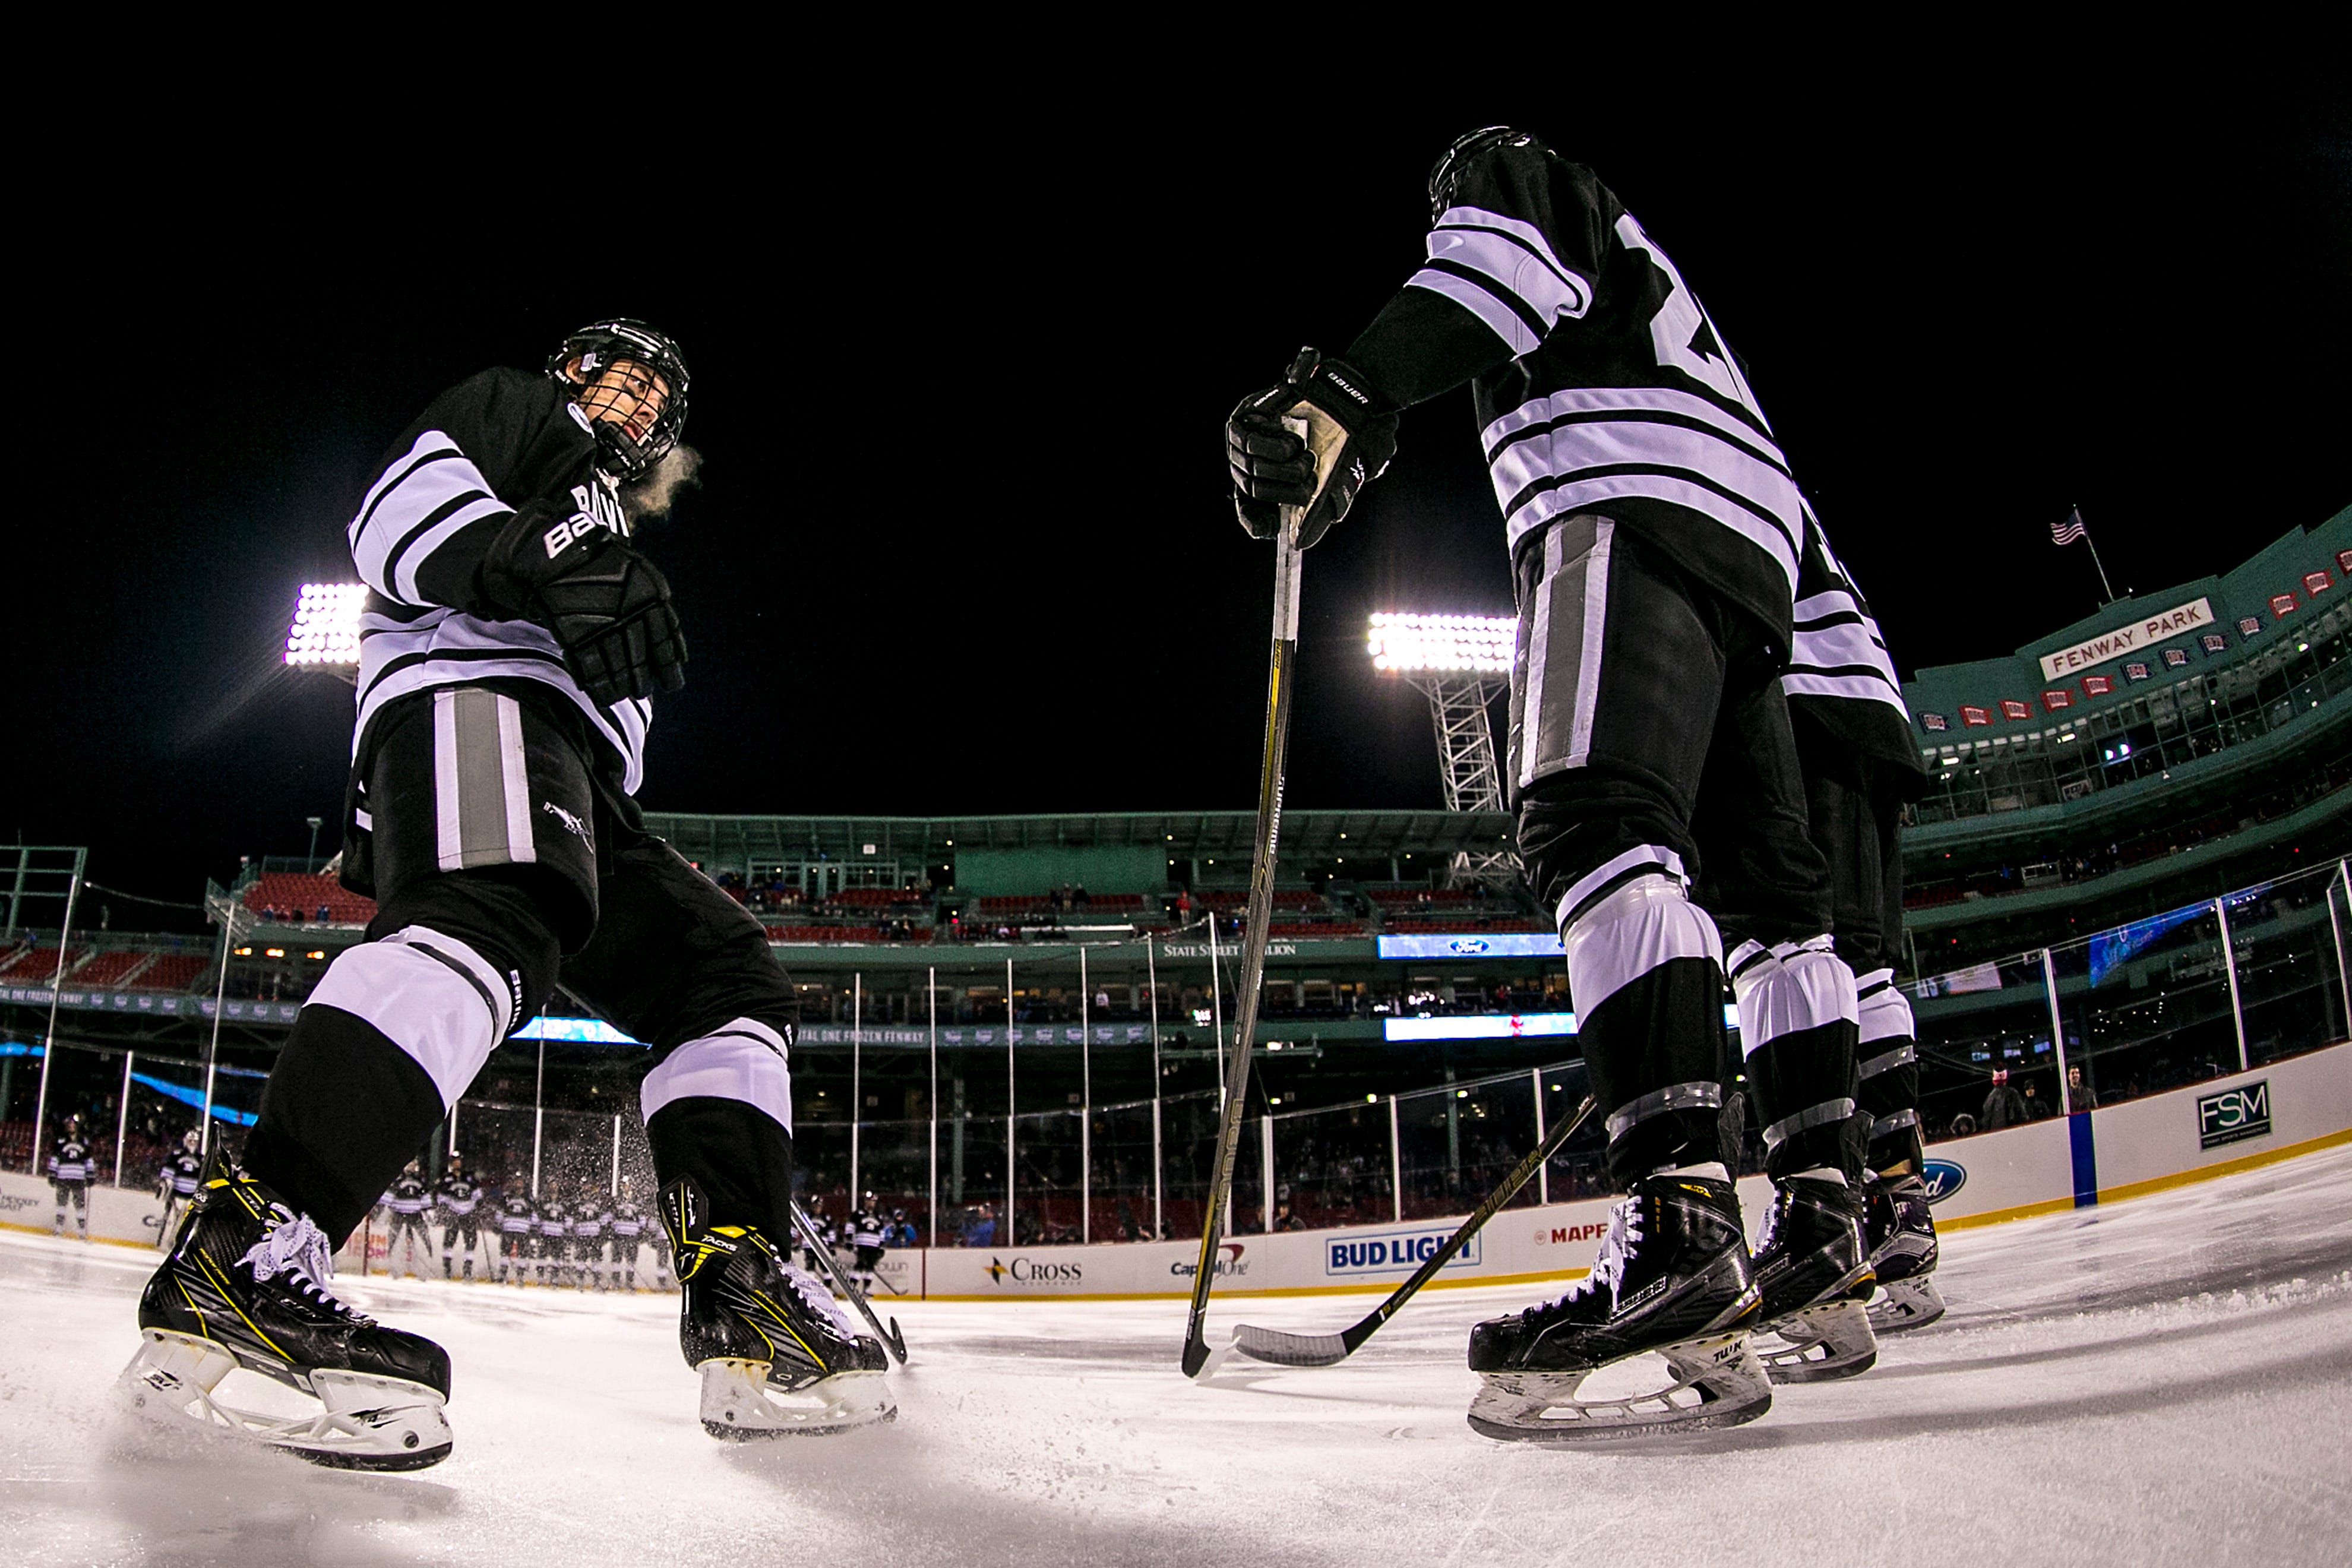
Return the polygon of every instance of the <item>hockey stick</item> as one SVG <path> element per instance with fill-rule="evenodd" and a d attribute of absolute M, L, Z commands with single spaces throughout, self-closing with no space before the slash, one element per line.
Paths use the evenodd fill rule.
<path fill-rule="evenodd" d="M 1284 768 L 1297 644 L 1298 586 L 1302 552 L 1297 545 L 1299 513 L 1285 507 L 1282 531 L 1276 542 L 1275 587 L 1266 718 L 1235 1032 L 1226 1047 L 1223 1101 L 1181 1356 L 1181 1368 L 1188 1378 L 1198 1378 L 1210 1361 L 1204 1321 L 1238 1148 L 1270 920 L 1284 778 Z M 1213 971 L 1216 961 L 1216 924 L 1211 912 L 1209 951 Z"/>
<path fill-rule="evenodd" d="M 1352 1326 L 1336 1334 L 1300 1334 L 1243 1324 L 1235 1327 L 1232 1348 L 1256 1360 L 1281 1365 L 1308 1367 L 1336 1364 L 1353 1352 L 1458 1254 L 1466 1242 L 1521 1188 L 1591 1113 L 1595 1101 L 1589 1094 L 1570 1117 L 1555 1126 L 1448 1238 L 1415 1272 L 1372 1311 Z"/>
<path fill-rule="evenodd" d="M 793 1206 L 793 1220 L 807 1248 L 816 1257 L 831 1285 L 847 1298 L 903 1366 L 908 1359 L 904 1340 L 894 1317 L 886 1331 L 865 1295 L 841 1269 L 831 1250 L 806 1215 L 796 1203 Z"/>

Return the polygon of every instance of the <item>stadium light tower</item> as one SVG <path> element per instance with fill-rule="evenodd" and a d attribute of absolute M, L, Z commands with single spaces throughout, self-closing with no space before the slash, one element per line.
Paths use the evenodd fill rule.
<path fill-rule="evenodd" d="M 1502 811 L 1506 805 L 1489 712 L 1490 699 L 1507 686 L 1516 638 L 1516 618 L 1476 616 L 1426 616 L 1379 611 L 1370 616 L 1367 645 L 1376 669 L 1408 680 L 1427 698 L 1437 739 L 1444 803 L 1449 812 Z M 1454 881 L 1514 885 L 1521 874 L 1516 852 L 1506 850 L 1457 852 L 1451 869 Z"/>
<path fill-rule="evenodd" d="M 362 584 L 309 584 L 302 585 L 285 643 L 284 662 L 290 667 L 324 667 L 348 680 L 352 679 L 359 659 L 359 619 L 368 590 Z"/>

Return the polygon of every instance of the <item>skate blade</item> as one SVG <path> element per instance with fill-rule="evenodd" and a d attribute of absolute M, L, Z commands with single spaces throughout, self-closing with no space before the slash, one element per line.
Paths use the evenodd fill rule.
<path fill-rule="evenodd" d="M 897 1405 L 883 1373 L 864 1371 L 841 1373 L 798 1390 L 784 1391 L 766 1382 L 771 1363 L 721 1357 L 701 1363 L 700 1417 L 707 1433 L 723 1440 L 753 1440 L 793 1436 L 824 1436 L 896 1420 Z"/>
<path fill-rule="evenodd" d="M 1560 1444 L 1638 1437 L 1664 1433 L 1729 1427 L 1751 1421 L 1769 1412 L 1772 1398 L 1770 1383 L 1754 1352 L 1745 1331 L 1661 1348 L 1673 1381 L 1654 1393 L 1618 1399 L 1578 1401 L 1574 1393 L 1591 1373 L 1483 1373 L 1484 1386 L 1472 1401 L 1467 1423 L 1481 1435 L 1500 1440 Z"/>
<path fill-rule="evenodd" d="M 1872 1328 L 1878 1334 L 1898 1333 L 1921 1328 L 1938 1320 L 1946 1312 L 1946 1304 L 1930 1273 L 1892 1282 L 1882 1282 L 1880 1291 L 1866 1309 Z"/>
<path fill-rule="evenodd" d="M 1775 1335 L 1781 1344 L 1767 1344 L 1759 1352 L 1766 1369 L 1775 1384 L 1833 1381 L 1865 1373 L 1876 1363 L 1877 1344 L 1867 1311 L 1858 1301 L 1841 1300 L 1819 1303 L 1764 1327 L 1759 1332 Z"/>
<path fill-rule="evenodd" d="M 133 1416 L 156 1425 L 268 1447 L 328 1468 L 376 1471 L 403 1471 L 427 1468 L 448 1457 L 454 1444 L 439 1391 L 404 1380 L 329 1369 L 313 1370 L 309 1379 L 319 1409 L 306 1415 L 280 1416 L 240 1409 L 215 1398 L 215 1389 L 241 1363 L 217 1343 L 164 1330 L 142 1330 L 142 1344 L 118 1381 L 119 1395 Z"/>

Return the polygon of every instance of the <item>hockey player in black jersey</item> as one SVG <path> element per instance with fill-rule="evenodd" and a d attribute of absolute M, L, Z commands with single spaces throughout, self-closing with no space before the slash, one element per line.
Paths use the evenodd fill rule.
<path fill-rule="evenodd" d="M 1941 1316 L 1945 1306 L 1933 1279 L 1939 1250 L 1922 1175 L 1924 1151 L 1917 1106 L 1918 1069 L 1911 1008 L 1893 976 L 1902 951 L 1903 901 L 1898 837 L 1901 811 L 1926 788 L 1896 673 L 1876 619 L 1810 509 L 1805 554 L 1801 557 L 1790 669 L 1782 678 L 1805 784 L 1811 833 L 1832 871 L 1836 952 L 1855 973 L 1859 1010 L 1856 1114 L 1867 1136 L 1848 1141 L 1848 1176 L 1865 1194 L 1864 1244 L 1877 1289 L 1866 1315 L 1878 1333 L 1920 1327 Z M 1821 1359 L 1835 1360 L 1834 1337 Z"/>
<path fill-rule="evenodd" d="M 390 1215 L 386 1252 L 387 1274 L 395 1278 L 404 1268 L 415 1279 L 425 1277 L 417 1258 L 433 1251 L 425 1212 L 431 1202 L 431 1193 L 415 1163 L 412 1160 L 386 1192 L 384 1205 Z"/>
<path fill-rule="evenodd" d="M 462 1258 L 462 1279 L 474 1279 L 475 1261 L 479 1241 L 479 1208 L 484 1195 L 479 1186 L 469 1179 L 463 1169 L 460 1155 L 451 1153 L 442 1179 L 434 1189 L 433 1199 L 442 1225 L 441 1251 L 445 1279 L 457 1278 L 457 1264 Z"/>
<path fill-rule="evenodd" d="M 61 1136 L 46 1162 L 56 1204 L 55 1235 L 64 1236 L 69 1206 L 74 1211 L 80 1240 L 89 1241 L 89 1190 L 94 1176 L 94 1152 L 84 1133 L 81 1118 L 78 1114 L 67 1116 Z"/>
<path fill-rule="evenodd" d="M 519 1286 L 527 1282 L 534 1249 L 538 1211 L 520 1173 L 510 1175 L 497 1207 L 497 1224 L 499 1249 L 496 1278 L 499 1284 L 510 1279 Z"/>
<path fill-rule="evenodd" d="M 580 1198 L 572 1208 L 572 1249 L 576 1272 L 574 1282 L 579 1289 L 605 1289 L 605 1247 L 612 1209 L 604 1189 L 593 1181 L 583 1184 Z"/>
<path fill-rule="evenodd" d="M 1528 878 L 1558 922 L 1612 1176 L 1625 1187 L 1591 1275 L 1556 1301 L 1476 1327 L 1468 1358 L 1484 1380 L 1471 1424 L 1495 1436 L 1565 1439 L 1746 1422 L 1769 1408 L 1769 1381 L 1748 1340 L 1765 1310 L 1731 1184 L 1739 1100 L 1725 1095 L 1722 1005 L 1726 937 L 1773 955 L 1749 980 L 1755 1005 L 1786 1039 L 1749 1068 L 1776 1183 L 1807 1182 L 1849 1226 L 1855 1273 L 1841 1289 L 1867 1292 L 1856 1194 L 1845 1186 L 1856 1010 L 1853 973 L 1831 949 L 1829 873 L 1808 835 L 1805 802 L 1782 689 L 1804 520 L 1795 481 L 1742 371 L 1672 261 L 1595 175 L 1519 132 L 1492 127 L 1459 139 L 1432 171 L 1426 260 L 1341 358 L 1303 352 L 1279 384 L 1244 400 L 1227 422 L 1227 449 L 1242 524 L 1271 538 L 1286 506 L 1301 508 L 1300 544 L 1320 538 L 1392 452 L 1398 411 L 1469 382 L 1510 551 L 1518 609 L 1507 771 Z M 1670 1383 L 1647 1399 L 1579 1401 L 1576 1389 L 1598 1367 L 1653 1350 L 1668 1362 Z"/>
<path fill-rule="evenodd" d="M 647 1217 L 643 1208 L 631 1198 L 625 1180 L 621 1194 L 613 1205 L 611 1224 L 614 1268 L 622 1281 L 621 1288 L 633 1291 L 636 1289 L 637 1256 L 647 1228 Z"/>
<path fill-rule="evenodd" d="M 789 1053 L 796 1000 L 756 921 L 645 827 L 635 801 L 653 696 L 681 687 L 687 650 L 666 581 L 633 538 L 680 480 L 689 374 L 675 343 L 642 323 L 614 319 L 567 337 L 540 374 L 489 369 L 445 392 L 387 450 L 346 529 L 354 563 L 367 584 L 341 880 L 378 902 L 365 942 L 337 956 L 306 1002 L 273 1070 L 243 1157 L 251 1189 L 274 1223 L 323 1235 L 330 1251 L 444 1118 L 500 1040 L 550 996 L 557 981 L 652 1048 L 640 1096 L 657 1174 L 706 1194 L 701 1220 L 760 1235 L 787 1235 L 792 1187 Z M 274 1274 L 229 1260 L 208 1288 L 239 1299 L 278 1291 Z M 236 1358 L 302 1388 L 311 1369 L 238 1345 Z M 175 1279 L 196 1265 L 184 1244 L 164 1268 Z M 710 1336 L 685 1322 L 680 1342 L 691 1358 Z"/>

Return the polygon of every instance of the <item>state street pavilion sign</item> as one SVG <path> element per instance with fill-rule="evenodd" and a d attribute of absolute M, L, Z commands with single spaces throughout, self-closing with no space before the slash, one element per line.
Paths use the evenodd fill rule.
<path fill-rule="evenodd" d="M 2052 680 L 2135 653 L 2168 637 L 2214 625 L 2214 616 L 2208 598 L 2203 597 L 2137 620 L 2071 647 L 2041 657 L 2040 663 L 2044 679 Z"/>

